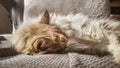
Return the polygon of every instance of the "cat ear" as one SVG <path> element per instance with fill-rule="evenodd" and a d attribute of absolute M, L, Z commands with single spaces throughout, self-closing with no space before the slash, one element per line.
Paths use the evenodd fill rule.
<path fill-rule="evenodd" d="M 49 24 L 50 19 L 49 14 L 50 13 L 46 10 L 43 15 L 41 19 L 41 22 L 39 23 L 48 24 Z"/>

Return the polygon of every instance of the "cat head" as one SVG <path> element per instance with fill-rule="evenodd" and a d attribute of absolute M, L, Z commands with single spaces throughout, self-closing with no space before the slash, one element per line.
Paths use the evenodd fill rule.
<path fill-rule="evenodd" d="M 67 41 L 67 38 L 63 32 L 62 34 L 62 31 L 58 28 L 56 26 L 52 26 L 48 23 L 50 23 L 50 16 L 48 11 L 46 10 L 43 15 L 39 22 L 37 24 L 31 25 L 27 25 L 28 27 L 23 28 L 21 27 L 18 29 L 16 35 L 15 33 L 15 37 L 13 37 L 13 41 L 12 42 L 14 43 L 15 47 L 16 50 L 21 53 L 29 54 L 40 53 L 40 54 L 47 53 L 53 53 L 57 52 L 62 51 L 65 49 Z"/>

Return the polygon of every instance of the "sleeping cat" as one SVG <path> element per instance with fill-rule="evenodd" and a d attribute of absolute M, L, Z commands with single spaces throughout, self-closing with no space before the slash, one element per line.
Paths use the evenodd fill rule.
<path fill-rule="evenodd" d="M 36 20 L 31 20 L 23 23 L 18 29 L 14 35 L 12 42 L 15 46 L 15 48 L 18 52 L 26 54 L 34 54 L 38 53 L 41 54 L 48 53 L 52 53 L 61 51 L 65 50 L 68 39 L 73 38 L 80 42 L 80 45 L 82 43 L 88 44 L 87 45 L 88 47 L 94 50 L 92 51 L 94 52 L 98 50 L 96 49 L 102 50 L 100 51 L 105 50 L 112 54 L 115 59 L 116 62 L 119 63 L 120 63 L 120 42 L 119 38 L 120 34 L 120 22 L 108 19 L 93 19 L 88 17 L 84 15 L 79 13 L 80 14 L 74 14 L 76 15 L 70 14 L 66 16 L 53 14 L 49 15 L 48 11 L 44 11 L 46 12 L 42 15 L 38 15 L 40 16 L 35 19 Z M 83 41 L 81 42 L 79 41 Z"/>

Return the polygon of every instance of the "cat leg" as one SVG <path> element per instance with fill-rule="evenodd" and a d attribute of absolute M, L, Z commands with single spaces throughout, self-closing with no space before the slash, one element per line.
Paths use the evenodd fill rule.
<path fill-rule="evenodd" d="M 118 36 L 115 34 L 110 34 L 108 38 L 109 42 L 108 48 L 109 52 L 113 54 L 114 60 L 116 63 L 120 63 L 120 42 Z"/>

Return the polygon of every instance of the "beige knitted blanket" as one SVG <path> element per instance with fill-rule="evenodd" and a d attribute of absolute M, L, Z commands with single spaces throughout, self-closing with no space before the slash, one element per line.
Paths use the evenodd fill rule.
<path fill-rule="evenodd" d="M 113 57 L 109 55 L 102 56 L 90 55 L 86 54 L 82 54 L 75 52 L 67 52 L 60 54 L 52 54 L 36 55 L 31 55 L 17 54 L 13 48 L 12 47 L 12 46 L 9 41 L 5 40 L 1 35 L 0 37 L 0 68 L 120 68 L 120 65 L 113 62 Z M 72 45 L 74 45 L 73 43 Z"/>

